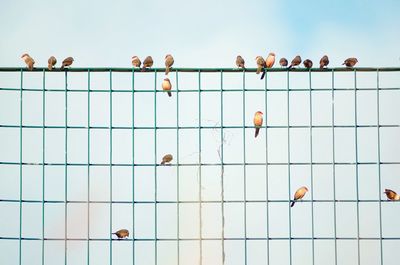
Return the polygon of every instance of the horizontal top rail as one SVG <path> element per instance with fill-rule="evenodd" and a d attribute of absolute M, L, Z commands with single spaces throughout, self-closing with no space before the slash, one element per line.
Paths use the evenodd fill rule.
<path fill-rule="evenodd" d="M 75 68 L 73 67 L 68 69 L 66 68 L 62 70 L 60 68 L 56 68 L 50 71 L 48 68 L 42 67 L 35 68 L 31 71 L 24 67 L 0 67 L 0 72 L 14 72 L 18 71 L 31 72 L 41 72 L 45 71 L 50 72 L 108 72 L 138 72 L 142 73 L 141 69 L 137 68 L 106 67 L 87 67 Z M 344 67 L 330 68 L 326 68 L 322 69 L 318 68 L 313 68 L 309 69 L 303 68 L 292 68 L 290 69 L 277 67 L 275 68 L 264 69 L 269 72 L 311 72 L 350 72 L 354 71 L 361 72 L 374 72 L 378 71 L 383 72 L 387 72 L 400 71 L 400 67 L 366 67 L 348 68 Z M 243 72 L 256 72 L 257 68 L 247 68 L 243 69 L 237 68 L 172 68 L 171 72 L 177 71 L 180 72 Z M 165 72 L 165 68 L 150 68 L 143 72 L 143 73 L 150 72 Z"/>

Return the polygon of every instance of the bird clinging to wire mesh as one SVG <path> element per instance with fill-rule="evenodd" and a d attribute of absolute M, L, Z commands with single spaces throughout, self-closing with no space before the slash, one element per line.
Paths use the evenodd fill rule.
<path fill-rule="evenodd" d="M 120 239 L 121 239 L 129 237 L 129 231 L 126 229 L 121 229 L 111 234 L 115 234 L 119 240 Z"/>
<path fill-rule="evenodd" d="M 260 129 L 263 123 L 263 113 L 261 111 L 257 111 L 254 116 L 253 121 L 255 128 L 255 139 L 258 136 Z"/>
<path fill-rule="evenodd" d="M 172 86 L 169 78 L 164 78 L 163 82 L 162 83 L 162 87 L 163 91 L 167 91 L 168 96 L 171 97 L 172 95 L 172 93 L 170 92 L 172 88 Z"/>
<path fill-rule="evenodd" d="M 388 199 L 389 200 L 393 201 L 397 201 L 400 200 L 400 195 L 399 195 L 394 191 L 389 189 L 385 189 L 385 192 L 384 192 L 386 195 Z"/>
<path fill-rule="evenodd" d="M 167 54 L 165 57 L 165 67 L 166 65 L 165 75 L 169 75 L 168 74 L 170 71 L 170 69 L 174 63 L 174 59 L 171 54 Z"/>
<path fill-rule="evenodd" d="M 164 155 L 163 159 L 162 157 L 161 165 L 165 165 L 166 163 L 170 163 L 173 159 L 173 158 L 172 154 L 167 154 L 165 155 Z"/>
<path fill-rule="evenodd" d="M 26 53 L 21 56 L 21 57 L 24 61 L 27 66 L 28 70 L 32 71 L 34 67 L 35 62 L 34 59 L 28 54 Z"/>
<path fill-rule="evenodd" d="M 308 191 L 308 188 L 304 186 L 300 187 L 296 192 L 295 191 L 294 198 L 291 203 L 290 207 L 293 207 L 296 201 L 302 199 Z"/>

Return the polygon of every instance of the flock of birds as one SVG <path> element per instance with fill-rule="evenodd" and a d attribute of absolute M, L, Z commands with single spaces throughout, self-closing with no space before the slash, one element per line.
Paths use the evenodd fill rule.
<path fill-rule="evenodd" d="M 257 66 L 256 74 L 262 73 L 261 79 L 263 79 L 265 75 L 265 69 L 274 67 L 275 61 L 275 54 L 271 52 L 265 60 L 261 55 L 255 58 Z M 132 56 L 132 66 L 136 68 L 140 68 L 144 71 L 153 66 L 153 60 L 151 56 L 147 56 L 142 63 L 140 59 L 136 56 Z M 263 114 L 261 111 L 257 111 L 254 115 L 253 121 L 255 129 L 255 138 L 258 136 L 263 124 Z M 292 60 L 289 66 L 287 58 L 282 58 L 278 61 L 281 67 L 286 67 L 289 69 L 300 65 L 302 61 L 301 57 L 298 55 Z M 290 207 L 293 207 L 296 201 L 301 200 L 309 190 L 305 185 L 296 190 L 293 199 L 290 204 Z M 169 53 L 165 57 L 165 76 L 169 74 L 171 68 L 174 63 L 174 58 Z M 27 54 L 23 54 L 21 57 L 26 64 L 29 70 L 33 70 L 35 62 L 34 59 Z M 166 76 L 162 83 L 162 88 L 168 95 L 170 97 L 172 96 L 171 92 L 172 86 L 170 81 Z M 389 189 L 385 189 L 385 193 L 388 199 L 392 201 L 400 201 L 400 196 L 394 191 Z M 120 229 L 114 233 L 118 239 L 128 238 L 130 232 L 126 229 Z M 343 64 L 347 67 L 354 67 L 358 62 L 357 58 L 347 58 Z M 71 56 L 63 60 L 60 70 L 71 66 L 74 60 Z M 54 69 L 57 62 L 56 57 L 52 56 L 48 59 L 48 68 L 50 71 Z M 167 154 L 162 158 L 161 165 L 165 165 L 170 164 L 173 159 L 172 154 Z M 245 61 L 239 54 L 236 59 L 236 66 L 239 68 L 245 69 Z M 320 68 L 326 68 L 329 64 L 329 59 L 327 55 L 324 55 L 320 60 Z M 313 63 L 309 58 L 303 61 L 304 66 L 308 69 L 312 68 Z"/>

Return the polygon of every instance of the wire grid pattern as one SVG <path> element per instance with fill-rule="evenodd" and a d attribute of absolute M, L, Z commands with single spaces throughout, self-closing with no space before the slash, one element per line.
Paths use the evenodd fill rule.
<path fill-rule="evenodd" d="M 108 243 L 108 258 L 103 260 L 104 264 L 145 264 L 147 258 L 138 258 L 140 251 L 137 245 L 144 241 L 152 244 L 144 251 L 155 254 L 151 262 L 155 264 L 186 264 L 182 259 L 182 243 L 193 242 L 198 244 L 191 250 L 198 264 L 210 263 L 209 259 L 204 260 L 206 242 L 218 242 L 217 255 L 210 260 L 215 263 L 228 264 L 321 264 L 321 258 L 316 245 L 323 240 L 334 243 L 328 248 L 333 254 L 329 264 L 346 264 L 347 257 L 340 259 L 338 247 L 341 242 L 350 241 L 357 244 L 349 249 L 355 252 L 357 264 L 365 264 L 362 249 L 362 242 L 375 241 L 376 260 L 374 264 L 391 264 L 393 251 L 385 244 L 385 240 L 399 244 L 400 237 L 383 235 L 384 221 L 382 210 L 385 203 L 398 206 L 396 202 L 387 202 L 382 194 L 383 189 L 381 175 L 382 166 L 397 166 L 400 161 L 381 161 L 382 128 L 399 128 L 394 122 L 382 124 L 380 120 L 380 93 L 400 90 L 400 86 L 380 87 L 381 74 L 388 72 L 398 75 L 400 70 L 395 68 L 369 68 L 349 70 L 343 68 L 322 70 L 316 69 L 309 70 L 299 69 L 288 71 L 284 69 L 273 69 L 268 71 L 264 80 L 259 82 L 264 87 L 254 88 L 246 84 L 253 76 L 255 69 L 238 70 L 234 69 L 175 69 L 169 74 L 175 78 L 172 93 L 176 100 L 176 125 L 160 126 L 157 108 L 159 96 L 166 96 L 160 89 L 162 69 L 152 69 L 147 73 L 138 72 L 134 69 L 73 69 L 60 73 L 65 76 L 63 88 L 49 88 L 46 83 L 47 76 L 53 74 L 44 69 L 36 69 L 32 74 L 41 75 L 42 88 L 25 88 L 24 83 L 25 69 L 3 68 L 1 72 L 13 72 L 19 74 L 20 87 L 0 88 L 1 92 L 9 91 L 19 93 L 19 124 L 0 124 L 0 130 L 15 129 L 19 130 L 19 161 L 1 160 L 1 166 L 18 166 L 19 183 L 18 198 L 0 198 L 0 205 L 17 204 L 19 220 L 7 220 L 18 224 L 18 234 L 0 234 L 0 243 L 19 242 L 13 249 L 19 253 L 13 264 L 28 264 L 24 256 L 24 242 L 35 241 L 40 242 L 38 264 L 49 264 L 46 258 L 47 242 L 57 241 L 63 243 L 62 264 L 71 264 L 68 253 L 70 247 L 68 242 L 83 242 L 85 265 L 94 263 L 92 255 L 100 254 L 93 247 L 94 242 Z M 335 106 L 335 96 L 342 91 L 354 93 L 354 124 L 335 124 Z M 257 139 L 253 140 L 253 126 L 247 122 L 253 118 L 246 113 L 249 103 L 246 99 L 253 91 L 263 94 L 264 124 Z M 70 162 L 68 155 L 68 140 L 73 129 L 85 130 L 87 139 L 87 163 Z M 64 125 L 47 125 L 46 120 L 46 92 L 64 93 Z M 28 199 L 23 198 L 24 168 L 30 166 L 40 167 L 42 174 L 42 198 Z M 42 95 L 42 125 L 26 124 L 23 119 L 23 97 L 26 92 Z M 297 187 L 293 186 L 293 171 L 296 166 L 307 166 L 310 192 L 303 201 L 291 209 L 288 203 Z M 69 96 L 74 93 L 87 94 L 87 125 L 72 125 L 68 124 Z M 172 167 L 160 167 L 160 155 L 158 133 L 164 130 L 175 130 L 176 151 Z M 337 198 L 336 170 L 340 167 L 351 166 L 355 171 L 354 199 Z M 36 129 L 42 131 L 41 161 L 33 163 L 23 160 L 25 130 Z M 46 136 L 49 129 L 64 130 L 63 150 L 64 162 L 46 162 Z M 129 130 L 132 137 L 130 148 L 132 163 L 114 162 L 113 136 L 116 130 Z M 354 134 L 354 146 L 347 147 L 354 152 L 354 161 L 349 162 L 337 161 L 335 146 L 336 134 L 339 129 L 352 129 Z M 318 236 L 315 231 L 316 218 L 314 212 L 318 204 L 330 203 L 333 207 L 333 236 Z M 46 167 L 62 167 L 63 179 L 64 193 L 64 198 L 57 200 L 46 199 Z M 93 130 L 108 130 L 109 149 L 108 154 L 109 163 L 92 163 L 91 140 Z M 69 199 L 69 172 L 75 167 L 85 168 L 87 175 L 87 200 Z M 132 235 L 124 241 L 116 241 L 110 233 L 121 227 L 114 227 L 115 209 L 119 205 L 131 205 L 131 225 L 126 225 Z M 69 237 L 69 207 L 74 204 L 86 205 L 86 237 Z M 153 125 L 140 126 L 136 124 L 135 99 L 141 92 L 152 96 L 154 111 Z M 347 203 L 355 206 L 356 231 L 353 236 L 341 236 L 338 232 L 338 205 Z M 48 205 L 63 205 L 63 237 L 46 237 L 46 215 L 45 210 Z M 267 103 L 273 93 L 283 93 L 286 99 L 287 124 L 270 125 Z M 91 199 L 90 175 L 96 166 L 108 170 L 108 199 L 98 200 Z M 41 219 L 40 236 L 23 236 L 24 206 L 30 204 L 41 205 Z M 132 200 L 115 200 L 114 167 L 130 168 Z M 313 124 L 313 96 L 316 92 L 330 96 L 331 124 L 319 125 Z M 361 236 L 360 227 L 364 221 L 360 215 L 361 204 L 377 204 L 378 214 L 378 232 L 376 236 Z M 93 93 L 108 94 L 109 105 L 105 113 L 109 115 L 109 125 L 95 126 L 91 123 L 91 108 Z M 376 161 L 359 161 L 359 130 L 374 129 L 376 134 Z M 114 93 L 121 93 L 132 101 L 131 124 L 113 125 Z M 308 125 L 292 125 L 290 120 L 293 93 L 303 92 L 308 98 Z M 375 94 L 376 106 L 370 110 L 376 114 L 376 124 L 361 124 L 358 117 L 358 94 L 367 91 Z M 108 236 L 92 237 L 90 232 L 92 221 L 91 210 L 96 204 L 108 206 Z M 165 168 L 176 168 L 176 200 L 160 199 L 158 192 L 160 188 L 158 177 Z M 359 187 L 361 166 L 374 166 L 378 186 L 372 188 L 378 197 L 361 199 Z M 197 205 L 198 237 L 182 236 L 181 211 L 184 204 L 192 206 Z M 152 205 L 154 237 L 139 237 L 136 222 L 139 214 L 137 208 L 141 205 Z M 331 162 L 316 162 L 315 146 L 315 130 L 330 130 Z M 308 131 L 309 162 L 293 161 L 293 131 L 297 129 Z M 175 236 L 160 237 L 158 229 L 163 220 L 159 212 L 160 205 L 176 205 Z M 140 167 L 153 169 L 153 175 L 145 179 L 154 185 L 153 200 L 137 199 L 135 183 Z M 275 155 L 269 150 L 270 132 L 275 129 L 286 132 L 286 162 L 277 162 L 270 158 Z M 235 184 L 242 188 L 243 199 L 227 199 L 225 193 L 227 167 L 242 170 L 243 182 Z M 184 93 L 191 93 L 197 100 L 197 124 L 182 125 L 179 114 Z M 332 195 L 315 199 L 315 167 L 329 167 L 333 176 L 329 185 Z M 264 168 L 265 187 L 264 198 L 252 199 L 247 186 L 251 167 Z M 265 235 L 251 236 L 248 231 L 254 221 L 248 224 L 249 208 L 253 203 L 265 205 L 264 222 Z M 134 134 L 139 130 L 152 131 L 147 137 L 153 138 L 153 163 L 139 163 L 136 147 L 142 139 Z M 286 170 L 286 194 L 278 199 L 269 197 L 271 172 L 271 166 Z M 224 106 L 229 93 L 240 94 L 241 106 L 233 106 L 241 109 L 242 116 L 237 125 L 225 124 Z M 227 236 L 226 227 L 229 223 L 226 217 L 228 205 L 239 205 L 244 212 L 236 218 L 242 218 L 243 236 Z M 182 186 L 180 180 L 185 177 L 180 170 L 191 166 L 197 179 L 197 199 L 182 199 L 180 193 Z M 230 130 L 241 130 L 241 149 L 237 150 L 242 161 L 226 162 L 226 133 Z M 309 204 L 311 217 L 307 225 L 311 227 L 310 236 L 295 236 L 292 230 L 299 212 L 295 217 L 293 211 Z M 197 149 L 195 162 L 181 163 L 181 131 L 192 130 L 198 137 L 189 143 Z M 219 120 L 213 125 L 204 121 L 202 115 L 204 111 L 202 99 L 206 91 L 219 101 Z M 211 177 L 219 181 L 219 199 L 204 199 L 203 181 L 207 174 L 206 167 L 215 167 L 219 173 Z M 218 221 L 211 225 L 221 227 L 214 236 L 204 236 L 204 205 L 219 205 Z M 275 203 L 281 205 L 287 214 L 278 214 L 288 218 L 287 236 L 273 236 L 272 217 L 276 210 L 271 210 Z M 210 139 L 202 136 L 205 130 L 213 130 L 217 136 L 217 160 L 212 162 L 203 158 L 203 149 Z M 264 161 L 252 162 L 249 158 L 249 146 L 263 138 Z M 87 88 L 69 88 L 69 77 L 80 71 L 87 75 Z M 107 73 L 108 89 L 93 89 L 91 79 L 94 72 Z M 131 89 L 122 90 L 112 84 L 114 77 L 119 71 L 131 78 Z M 115 258 L 114 245 L 130 243 L 130 261 Z M 197 89 L 180 88 L 180 79 L 182 74 L 189 74 L 197 78 Z M 335 75 L 342 72 L 352 76 L 353 87 L 336 87 Z M 176 257 L 168 262 L 159 254 L 162 242 L 173 242 L 172 253 Z M 330 88 L 314 88 L 312 76 L 317 73 L 323 73 L 330 83 Z M 376 78 L 376 85 L 363 88 L 358 87 L 359 72 Z M 218 74 L 219 88 L 210 88 L 202 83 L 206 73 Z M 224 84 L 224 75 L 232 74 L 240 77 L 240 88 L 230 88 Z M 306 76 L 308 88 L 295 88 L 291 82 L 291 76 L 295 74 Z M 143 74 L 150 75 L 151 83 L 146 84 L 147 89 L 137 89 L 135 80 Z M 306 260 L 298 257 L 304 254 L 294 253 L 297 243 L 305 245 L 310 244 Z M 270 88 L 269 79 L 276 73 L 282 74 L 278 88 Z M 263 242 L 259 256 L 253 257 L 252 242 Z M 229 252 L 227 244 L 236 241 L 242 243 L 236 249 L 240 254 Z M 288 256 L 277 263 L 277 258 L 270 258 L 275 253 Z M 288 245 L 281 246 L 272 244 L 280 241 Z M 255 261 L 260 256 L 264 257 L 263 262 Z"/>

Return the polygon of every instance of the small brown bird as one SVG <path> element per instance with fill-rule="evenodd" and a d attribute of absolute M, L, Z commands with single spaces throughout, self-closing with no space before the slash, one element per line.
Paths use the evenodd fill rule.
<path fill-rule="evenodd" d="M 290 66 L 288 67 L 289 69 L 295 66 L 298 66 L 301 62 L 302 60 L 300 56 L 298 54 L 292 61 Z"/>
<path fill-rule="evenodd" d="M 151 68 L 153 65 L 153 60 L 151 56 L 147 56 L 143 62 L 143 64 L 142 71 L 146 71 L 147 68 Z"/>
<path fill-rule="evenodd" d="M 54 67 L 57 62 L 56 58 L 53 56 L 51 56 L 48 60 L 48 69 L 51 71 Z"/>
<path fill-rule="evenodd" d="M 63 60 L 61 68 L 62 71 L 65 67 L 71 66 L 74 61 L 75 60 L 71 57 L 67 57 L 67 58 Z"/>
<path fill-rule="evenodd" d="M 132 63 L 133 67 L 140 68 L 141 64 L 141 62 L 139 58 L 137 57 L 139 56 L 133 56 L 132 59 Z"/>
<path fill-rule="evenodd" d="M 327 55 L 324 55 L 320 60 L 320 67 L 321 69 L 328 66 L 329 64 L 329 59 Z"/>
<path fill-rule="evenodd" d="M 308 188 L 304 186 L 303 186 L 300 188 L 295 192 L 293 201 L 291 203 L 290 207 L 293 207 L 295 203 L 295 201 L 302 199 L 308 191 Z"/>
<path fill-rule="evenodd" d="M 161 165 L 165 165 L 166 163 L 170 163 L 173 159 L 173 158 L 172 154 L 167 154 L 162 158 Z"/>
<path fill-rule="evenodd" d="M 400 195 L 399 195 L 394 191 L 389 189 L 385 189 L 385 192 L 384 192 L 386 195 L 388 199 L 389 200 L 393 201 L 397 201 L 400 200 Z"/>
<path fill-rule="evenodd" d="M 33 70 L 35 62 L 33 58 L 29 56 L 30 55 L 26 53 L 21 56 L 21 57 L 24 61 L 26 64 L 28 69 L 31 71 Z"/>
<path fill-rule="evenodd" d="M 119 230 L 114 233 L 111 234 L 115 234 L 118 238 L 119 239 L 121 239 L 129 237 L 129 231 L 126 229 L 121 229 Z"/>
<path fill-rule="evenodd" d="M 166 68 L 165 75 L 169 75 L 168 74 L 170 71 L 170 69 L 174 63 L 174 57 L 173 59 L 172 55 L 168 54 L 165 57 L 165 64 Z"/>
<path fill-rule="evenodd" d="M 306 59 L 303 63 L 305 67 L 305 68 L 309 69 L 312 68 L 313 64 L 313 63 L 310 59 Z"/>
<path fill-rule="evenodd" d="M 258 56 L 255 58 L 257 65 L 257 69 L 256 74 L 260 74 L 261 71 L 263 71 L 263 75 L 262 73 L 261 79 L 263 79 L 265 74 L 265 70 L 264 69 L 262 69 L 266 67 L 266 63 L 264 59 L 262 58 L 264 57 Z"/>
<path fill-rule="evenodd" d="M 253 121 L 255 128 L 255 139 L 258 136 L 260 129 L 263 123 L 263 113 L 261 111 L 257 111 L 254 116 Z"/>
<path fill-rule="evenodd" d="M 275 53 L 271 52 L 267 57 L 265 61 L 266 61 L 266 68 L 272 68 L 275 62 Z"/>
<path fill-rule="evenodd" d="M 172 95 L 171 91 L 170 93 L 172 87 L 171 83 L 169 79 L 170 78 L 165 78 L 162 83 L 162 87 L 163 91 L 167 91 L 169 97 L 173 96 Z"/>
<path fill-rule="evenodd" d="M 240 68 L 244 69 L 245 67 L 245 62 L 243 58 L 239 55 L 238 55 L 236 59 L 236 65 L 239 69 Z"/>
<path fill-rule="evenodd" d="M 356 66 L 354 65 L 358 63 L 358 62 L 357 58 L 350 58 L 346 59 L 342 65 L 346 65 L 346 67 L 351 67 L 349 68 Z"/>
<path fill-rule="evenodd" d="M 281 58 L 279 62 L 279 63 L 281 66 L 282 67 L 286 67 L 288 64 L 288 62 L 286 58 Z"/>

